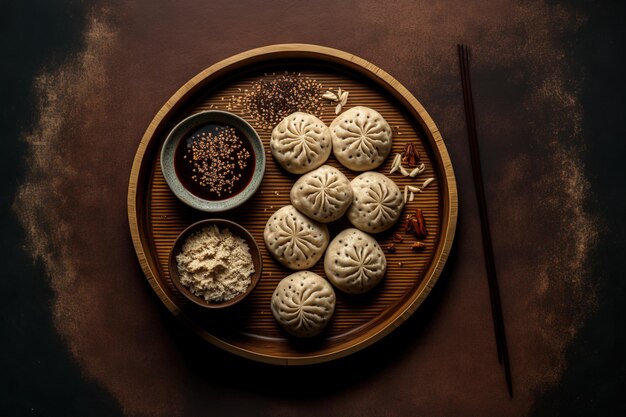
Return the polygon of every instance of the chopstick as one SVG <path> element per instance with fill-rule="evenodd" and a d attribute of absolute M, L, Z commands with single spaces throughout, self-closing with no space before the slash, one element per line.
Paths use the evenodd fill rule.
<path fill-rule="evenodd" d="M 470 150 L 472 171 L 480 217 L 483 247 L 490 296 L 491 308 L 499 362 L 504 366 L 505 376 L 509 395 L 513 398 L 513 389 L 511 371 L 499 289 L 488 217 L 479 150 L 470 74 L 470 50 L 468 46 L 457 44 L 462 84 L 467 128 Z"/>

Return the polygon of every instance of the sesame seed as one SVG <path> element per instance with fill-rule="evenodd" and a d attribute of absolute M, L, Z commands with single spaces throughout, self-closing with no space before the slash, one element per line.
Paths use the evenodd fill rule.
<path fill-rule="evenodd" d="M 321 100 L 322 83 L 308 77 L 304 77 L 299 74 L 286 72 L 277 76 L 274 72 L 270 75 L 264 73 L 264 77 L 252 83 L 249 90 L 245 90 L 244 95 L 231 100 L 234 106 L 241 107 L 243 112 L 258 122 L 261 128 L 271 130 L 285 117 L 294 112 L 299 111 L 315 114 L 319 114 L 324 106 Z"/>
<path fill-rule="evenodd" d="M 245 170 L 251 157 L 250 153 L 244 146 L 234 127 L 226 126 L 214 131 L 204 131 L 193 135 L 188 143 L 187 153 L 184 157 L 191 165 L 193 174 L 191 180 L 219 196 L 232 193 L 234 186 L 243 178 L 241 173 Z M 242 172 L 237 172 L 237 168 Z"/>

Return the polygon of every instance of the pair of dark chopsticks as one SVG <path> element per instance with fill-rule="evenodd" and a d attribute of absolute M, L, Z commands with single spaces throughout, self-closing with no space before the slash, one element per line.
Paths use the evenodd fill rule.
<path fill-rule="evenodd" d="M 506 381 L 509 394 L 512 398 L 513 394 L 512 381 L 504 323 L 498 283 L 496 271 L 486 203 L 480 159 L 470 74 L 470 50 L 468 46 L 457 44 L 462 83 L 466 120 L 470 149 L 472 171 L 480 217 L 483 247 L 489 288 L 492 316 L 497 346 L 498 360 L 504 367 Z"/>

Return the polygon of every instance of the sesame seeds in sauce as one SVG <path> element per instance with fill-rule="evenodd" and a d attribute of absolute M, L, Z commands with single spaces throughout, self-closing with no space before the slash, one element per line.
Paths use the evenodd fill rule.
<path fill-rule="evenodd" d="M 247 186 L 253 174 L 255 166 L 254 153 L 250 144 L 243 134 L 233 127 L 228 125 L 208 124 L 183 138 L 177 148 L 175 156 L 175 166 L 177 175 L 186 189 L 198 197 L 209 200 L 223 200 L 237 194 Z"/>

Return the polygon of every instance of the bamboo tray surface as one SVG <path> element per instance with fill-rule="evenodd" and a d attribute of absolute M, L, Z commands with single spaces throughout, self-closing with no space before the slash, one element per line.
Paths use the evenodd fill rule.
<path fill-rule="evenodd" d="M 456 225 L 457 199 L 454 173 L 443 141 L 435 125 L 418 101 L 393 78 L 367 61 L 341 51 L 312 45 L 288 44 L 261 48 L 242 53 L 209 67 L 182 87 L 157 114 L 144 135 L 136 155 L 129 184 L 128 201 L 130 228 L 138 258 L 150 284 L 166 307 L 202 337 L 225 350 L 259 361 L 281 364 L 301 364 L 321 362 L 341 357 L 361 349 L 384 336 L 410 316 L 424 299 L 438 278 L 450 250 Z M 386 253 L 388 264 L 387 275 L 375 290 L 360 296 L 348 295 L 336 290 L 337 302 L 334 316 L 323 335 L 313 340 L 295 340 L 285 334 L 274 320 L 270 308 L 271 296 L 279 280 L 293 272 L 277 263 L 265 249 L 263 231 L 269 216 L 280 207 L 290 204 L 289 193 L 293 183 L 300 177 L 283 171 L 274 160 L 269 149 L 270 129 L 265 129 L 236 102 L 259 78 L 280 76 L 286 72 L 316 80 L 323 85 L 320 94 L 327 90 L 335 91 L 340 88 L 349 92 L 349 98 L 344 110 L 359 105 L 374 108 L 389 122 L 393 131 L 393 146 L 389 157 L 377 171 L 388 174 L 394 154 L 403 152 L 405 144 L 414 141 L 427 170 L 414 179 L 395 174 L 390 176 L 402 190 L 407 184 L 420 186 L 427 177 L 436 179 L 405 208 L 403 217 L 419 208 L 423 211 L 429 234 L 423 242 L 428 246 L 420 253 L 409 249 L 415 238 L 404 233 L 402 220 L 391 231 L 375 236 L 382 246 L 393 242 L 392 234 L 397 232 L 406 238 L 403 243 L 396 243 L 396 253 Z M 159 166 L 160 149 L 168 133 L 178 121 L 192 114 L 211 109 L 231 111 L 245 118 L 258 132 L 265 146 L 267 162 L 265 175 L 261 187 L 254 197 L 241 207 L 227 213 L 213 214 L 199 212 L 178 201 L 166 184 Z M 179 293 L 171 282 L 167 264 L 169 253 L 178 234 L 192 222 L 213 217 L 226 218 L 237 222 L 249 230 L 261 248 L 263 259 L 263 274 L 257 287 L 241 305 L 222 311 L 201 311 Z M 320 118 L 329 126 L 335 117 L 334 105 L 324 99 Z M 329 225 L 331 238 L 351 224 L 344 218 Z M 332 155 L 326 164 L 338 167 L 350 180 L 358 175 L 341 166 Z M 324 276 L 323 259 L 311 270 Z"/>

